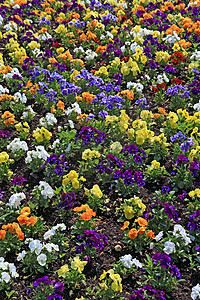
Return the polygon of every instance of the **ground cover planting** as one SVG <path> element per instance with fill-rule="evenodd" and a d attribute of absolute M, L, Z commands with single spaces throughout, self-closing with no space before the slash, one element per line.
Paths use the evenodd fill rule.
<path fill-rule="evenodd" d="M 200 299 L 200 143 L 200 1 L 189 1 L 103 0 L 56 1 L 52 0 L 0 0 L 0 299 L 60 300 L 125 299 L 179 300 Z"/>

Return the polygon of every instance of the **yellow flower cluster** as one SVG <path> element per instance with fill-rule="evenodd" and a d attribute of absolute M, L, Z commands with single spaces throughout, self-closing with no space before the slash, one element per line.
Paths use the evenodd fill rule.
<path fill-rule="evenodd" d="M 162 172 L 165 168 L 163 165 L 161 168 L 160 164 L 161 163 L 155 160 L 154 159 L 151 163 L 151 165 L 147 168 L 147 172 L 149 172 L 156 169 L 159 170 L 157 169 L 161 169 Z"/>
<path fill-rule="evenodd" d="M 170 125 L 172 129 L 173 127 L 173 129 L 176 128 L 177 124 L 176 124 L 178 120 L 178 117 L 176 113 L 170 111 L 167 118 Z"/>
<path fill-rule="evenodd" d="M 163 133 L 158 136 L 151 137 L 153 138 L 151 140 L 153 144 L 157 144 L 158 143 L 162 145 L 162 148 L 167 148 L 169 145 L 169 143 L 166 143 L 167 139 L 164 135 L 164 133 Z"/>
<path fill-rule="evenodd" d="M 151 111 L 147 110 L 142 110 L 140 114 L 140 118 L 143 120 L 148 120 L 146 121 L 153 119 L 154 117 L 153 113 Z"/>
<path fill-rule="evenodd" d="M 137 63 L 138 62 L 132 61 L 134 60 L 130 57 L 129 61 L 127 63 L 123 62 L 122 63 L 121 71 L 122 75 L 129 75 L 130 73 L 131 70 L 134 76 L 135 76 L 139 73 L 141 72 Z"/>
<path fill-rule="evenodd" d="M 0 155 L 0 163 L 6 163 L 9 159 L 9 155 L 5 152 L 1 152 Z"/>
<path fill-rule="evenodd" d="M 194 197 L 196 195 L 199 199 L 200 197 L 200 188 L 199 190 L 198 188 L 194 190 L 189 192 L 189 197 Z"/>
<path fill-rule="evenodd" d="M 35 41 L 31 41 L 27 46 L 32 50 L 37 49 L 35 48 L 40 48 L 40 44 Z"/>
<path fill-rule="evenodd" d="M 90 191 L 92 195 L 96 196 L 94 197 L 102 198 L 103 194 L 98 185 L 96 184 L 95 184 Z"/>
<path fill-rule="evenodd" d="M 120 113 L 119 119 L 119 123 L 118 123 L 120 131 L 123 132 L 127 130 L 129 123 L 130 117 L 126 114 L 125 110 L 121 110 Z"/>
<path fill-rule="evenodd" d="M 133 217 L 140 216 L 142 215 L 146 208 L 146 207 L 142 202 L 142 200 L 138 197 L 134 196 L 134 197 L 127 200 L 128 199 L 125 199 L 125 203 L 122 207 L 122 208 L 124 212 L 126 220 L 127 219 L 132 219 Z"/>
<path fill-rule="evenodd" d="M 100 277 L 100 280 L 103 280 L 106 276 L 108 273 L 109 277 L 110 278 L 111 278 L 113 282 L 112 281 L 111 287 L 113 291 L 117 291 L 122 292 L 122 283 L 121 285 L 122 280 L 119 274 L 115 274 L 113 269 L 111 269 L 106 272 L 107 271 L 103 271 L 103 273 Z M 108 289 L 107 285 L 105 284 L 107 283 L 103 283 L 103 287 L 106 291 Z M 102 284 L 99 285 L 102 286 Z"/>
<path fill-rule="evenodd" d="M 62 183 L 63 185 L 67 185 L 70 181 L 71 182 L 73 187 L 76 189 L 80 188 L 79 187 L 79 182 L 78 177 L 79 177 L 78 173 L 74 170 L 71 170 L 68 174 L 63 176 L 63 180 Z M 85 178 L 81 176 L 80 179 L 82 181 L 86 181 L 86 179 Z"/>
<path fill-rule="evenodd" d="M 61 35 L 66 33 L 67 32 L 67 28 L 62 24 L 60 24 L 55 30 L 55 31 L 57 34 L 61 34 Z"/>
<path fill-rule="evenodd" d="M 15 125 L 16 130 L 20 132 L 23 131 L 27 133 L 29 133 L 29 129 L 30 127 L 28 123 L 27 122 L 23 122 L 23 125 L 20 121 L 19 123 Z"/>
<path fill-rule="evenodd" d="M 102 66 L 102 68 L 101 66 L 99 70 L 95 72 L 95 75 L 103 74 L 107 76 L 108 76 L 109 72 L 108 74 L 108 67 L 110 66 L 104 67 L 106 66 Z"/>
<path fill-rule="evenodd" d="M 170 60 L 170 55 L 166 52 L 160 51 L 156 53 L 156 60 L 157 62 L 161 62 L 163 59 L 163 61 L 168 62 L 169 58 Z"/>
<path fill-rule="evenodd" d="M 87 160 L 93 157 L 95 158 L 99 158 L 100 157 L 100 153 L 98 151 L 94 150 L 86 149 L 82 154 L 82 158 L 83 160 Z"/>
<path fill-rule="evenodd" d="M 36 130 L 34 130 L 33 134 L 33 138 L 34 136 L 37 142 L 41 142 L 45 140 L 50 140 L 52 135 L 52 133 L 48 131 L 48 130 L 43 127 L 40 129 L 41 128 L 36 128 Z"/>
<path fill-rule="evenodd" d="M 154 132 L 150 130 L 148 130 L 146 121 L 144 121 L 140 119 L 136 119 L 134 122 L 133 120 L 132 127 L 134 127 L 127 130 L 127 135 L 129 139 L 135 139 L 135 142 L 139 145 L 141 145 L 145 143 L 145 141 L 151 142 L 153 135 L 154 137 Z"/>

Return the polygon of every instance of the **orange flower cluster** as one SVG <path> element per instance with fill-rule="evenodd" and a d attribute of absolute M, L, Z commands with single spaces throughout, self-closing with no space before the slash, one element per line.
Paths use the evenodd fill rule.
<path fill-rule="evenodd" d="M 33 83 L 29 80 L 27 83 L 25 88 L 26 88 L 24 91 L 25 94 L 27 91 L 26 89 L 30 87 L 29 91 L 30 93 L 35 95 L 36 94 L 38 89 L 39 89 L 39 85 L 37 84 L 33 85 Z"/>
<path fill-rule="evenodd" d="M 0 238 L 3 240 L 5 238 L 6 234 L 6 230 L 9 230 L 10 233 L 14 234 L 16 233 L 18 238 L 20 239 L 18 240 L 24 240 L 24 234 L 21 229 L 18 223 L 14 222 L 12 223 L 8 223 L 7 225 L 3 225 L 2 228 Z"/>
<path fill-rule="evenodd" d="M 91 94 L 89 93 L 91 92 L 84 92 L 82 93 L 82 97 L 87 103 L 91 103 L 92 101 L 96 96 L 97 95 Z"/>
<path fill-rule="evenodd" d="M 4 119 L 5 119 L 4 122 L 5 125 L 8 126 L 15 123 L 15 116 L 11 113 L 9 111 L 5 111 L 1 118 Z"/>
<path fill-rule="evenodd" d="M 195 34 L 200 35 L 200 21 L 198 21 L 194 23 L 192 19 L 189 17 L 185 17 L 187 18 L 182 19 L 180 23 L 178 24 L 182 24 L 185 29 L 188 29 L 186 30 L 190 32 L 194 31 Z"/>
<path fill-rule="evenodd" d="M 18 222 L 18 223 L 15 222 L 6 224 L 2 226 L 2 230 L 0 230 L 0 238 L 1 240 L 5 239 L 6 234 L 6 230 L 9 230 L 10 233 L 14 234 L 16 233 L 19 240 L 24 240 L 24 234 L 21 229 L 19 225 L 25 225 L 25 223 L 28 227 L 30 225 L 33 227 L 37 221 L 37 217 L 32 217 L 34 216 L 28 217 L 29 216 L 31 212 L 29 207 L 24 207 L 20 212 L 20 216 L 17 218 Z"/>
<path fill-rule="evenodd" d="M 116 95 L 121 95 L 119 94 L 124 95 L 130 100 L 133 100 L 134 98 L 134 92 L 131 90 L 124 90 L 122 91 Z"/>
<path fill-rule="evenodd" d="M 14 99 L 14 96 L 6 94 L 4 94 L 0 97 L 0 101 L 7 100 L 9 100 L 10 101 Z"/>
<path fill-rule="evenodd" d="M 131 240 L 135 239 L 138 235 L 139 234 L 144 234 L 146 232 L 146 233 L 146 236 L 151 239 L 154 239 L 155 237 L 155 236 L 152 230 L 148 230 L 147 233 L 146 230 L 146 228 L 148 224 L 147 220 L 143 218 L 140 217 L 135 220 L 135 221 L 140 227 L 138 231 L 136 228 L 132 228 L 129 232 L 128 234 Z M 130 222 L 128 221 L 126 221 L 122 227 L 121 229 L 124 230 L 129 226 Z"/>
<path fill-rule="evenodd" d="M 0 70 L 0 74 L 4 74 L 7 75 L 8 73 L 8 72 L 12 71 L 12 68 L 8 65 L 6 66 L 1 66 Z"/>
<path fill-rule="evenodd" d="M 84 210 L 86 211 L 82 213 L 81 216 L 81 220 L 89 221 L 91 218 L 96 216 L 96 212 L 95 212 L 86 204 L 84 205 L 79 206 L 81 207 L 76 207 L 72 210 L 76 212 L 80 212 Z"/>
<path fill-rule="evenodd" d="M 34 216 L 28 217 L 29 216 L 31 212 L 30 213 L 30 209 L 29 207 L 25 207 L 20 211 L 20 215 L 17 219 L 20 225 L 24 225 L 26 224 L 27 226 L 31 225 L 33 227 L 37 221 L 37 217 L 32 217 Z"/>

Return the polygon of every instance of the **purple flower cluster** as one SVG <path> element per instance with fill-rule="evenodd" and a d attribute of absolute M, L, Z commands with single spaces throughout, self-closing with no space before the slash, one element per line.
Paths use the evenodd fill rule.
<path fill-rule="evenodd" d="M 70 210 L 76 203 L 76 195 L 74 193 L 70 192 L 68 193 L 64 193 L 62 194 L 62 198 L 63 202 L 58 205 L 57 209 L 59 209 Z"/>
<path fill-rule="evenodd" d="M 194 161 L 190 163 L 190 167 L 188 169 L 190 170 L 194 177 L 197 176 L 197 170 L 199 170 L 199 164 L 198 160 L 194 158 L 193 160 Z"/>
<path fill-rule="evenodd" d="M 156 297 L 152 299 L 159 300 L 166 300 L 165 296 L 164 298 L 165 292 L 163 291 L 156 290 L 150 285 L 145 285 L 144 287 L 138 290 L 134 290 L 134 292 L 135 294 L 130 296 L 129 300 L 146 300 L 150 298 L 148 297 Z M 146 298 L 144 295 L 144 291 L 147 296 Z"/>
<path fill-rule="evenodd" d="M 189 92 L 184 86 L 180 85 L 175 85 L 175 86 L 168 88 L 166 94 L 167 95 L 183 98 L 189 98 L 190 96 Z"/>
<path fill-rule="evenodd" d="M 65 155 L 63 154 L 59 155 L 61 156 L 59 157 L 55 154 L 53 154 L 47 158 L 46 162 L 42 165 L 41 166 L 42 168 L 46 166 L 48 164 L 52 166 L 53 165 L 55 165 L 55 170 L 54 168 L 55 173 L 59 176 L 61 176 L 68 167 L 68 163 L 69 162 L 65 161 Z"/>
<path fill-rule="evenodd" d="M 0 131 L 0 140 L 3 139 L 8 139 L 9 137 L 10 132 L 9 131 L 1 130 Z"/>
<path fill-rule="evenodd" d="M 182 142 L 182 141 L 186 139 L 186 136 L 180 132 L 178 132 L 172 137 L 170 137 L 171 142 L 175 142 L 177 139 Z"/>
<path fill-rule="evenodd" d="M 180 147 L 182 151 L 183 152 L 187 152 L 189 149 L 191 145 L 195 145 L 194 141 L 193 143 L 193 138 L 188 138 L 187 142 L 183 142 L 180 146 Z"/>
<path fill-rule="evenodd" d="M 172 220 L 177 221 L 178 219 L 178 214 L 175 210 L 173 205 L 169 205 L 166 201 L 164 204 L 164 210 L 167 215 L 169 219 L 174 219 Z"/>
<path fill-rule="evenodd" d="M 28 289 L 26 292 L 27 296 L 28 295 L 33 292 L 35 293 L 33 294 L 37 294 L 37 288 L 41 286 L 41 289 L 43 285 L 51 285 L 54 289 L 54 294 L 50 295 L 49 294 L 46 298 L 49 300 L 61 300 L 63 299 L 61 295 L 61 294 L 64 290 L 64 286 L 63 283 L 59 282 L 56 282 L 56 280 L 52 280 L 52 281 L 49 280 L 49 276 L 42 276 L 44 277 L 40 278 L 33 282 L 33 288 Z"/>
<path fill-rule="evenodd" d="M 137 109 L 139 107 L 143 109 L 149 109 L 149 105 L 147 105 L 147 101 L 146 98 L 141 98 L 135 101 L 135 108 Z"/>
<path fill-rule="evenodd" d="M 88 144 L 94 141 L 98 144 L 101 144 L 106 138 L 105 134 L 104 133 L 100 131 L 95 128 L 91 127 L 92 126 L 87 127 L 83 126 L 85 127 L 82 127 L 77 136 L 75 139 L 75 141 L 80 138 L 83 142 L 83 144 Z"/>
<path fill-rule="evenodd" d="M 21 177 L 16 177 L 18 178 L 14 178 L 12 181 L 12 184 L 15 185 L 20 185 L 21 186 L 22 185 L 24 181 L 29 181 L 25 178 Z"/>
<path fill-rule="evenodd" d="M 109 95 L 108 98 L 104 92 L 100 92 L 102 93 L 96 95 L 96 96 L 91 102 L 94 106 L 97 102 L 99 106 L 105 106 L 108 110 L 112 110 L 115 107 L 121 109 L 123 109 L 123 104 L 122 106 L 121 102 L 125 102 L 125 101 L 122 97 L 118 96 L 114 95 L 116 96 Z M 117 88 L 111 84 L 107 84 L 107 86 L 99 89 L 106 89 L 107 92 L 111 91 L 113 88 L 113 90 Z"/>
<path fill-rule="evenodd" d="M 189 219 L 190 221 L 187 225 L 188 230 L 190 231 L 194 230 L 196 231 L 200 230 L 200 210 L 196 211 L 194 211 L 192 215 L 189 215 Z"/>
<path fill-rule="evenodd" d="M 80 245 L 76 247 L 76 252 L 77 254 L 83 252 L 86 247 L 90 248 L 103 249 L 108 242 L 108 238 L 101 233 L 99 235 L 96 231 L 92 230 L 86 230 L 83 235 L 78 235 L 77 238 L 81 243 Z"/>
<path fill-rule="evenodd" d="M 195 76 L 195 77 L 191 84 L 188 85 L 188 87 L 193 95 L 197 95 L 200 94 L 200 76 L 196 75 L 198 76 Z M 198 71 L 198 70 L 193 69 L 193 70 Z"/>
<path fill-rule="evenodd" d="M 123 178 L 125 184 L 128 185 L 132 185 L 135 181 L 138 186 L 144 186 L 145 184 L 142 173 L 141 171 L 135 171 L 135 172 L 131 169 L 127 169 L 124 171 L 118 169 L 114 170 L 115 167 L 122 168 L 124 164 L 124 160 L 118 160 L 117 157 L 111 154 L 109 154 L 105 157 L 108 159 L 108 162 L 104 161 L 98 163 L 95 169 L 97 169 L 97 172 L 101 174 L 105 172 L 106 174 L 110 174 L 113 173 L 113 179 Z M 138 151 L 137 147 L 133 144 L 129 146 L 126 146 L 123 150 L 124 152 L 127 151 L 133 155 L 135 151 L 138 152 Z M 139 155 L 135 155 L 134 158 L 137 163 L 141 163 L 142 159 Z M 143 154 L 142 150 L 140 150 Z"/>
<path fill-rule="evenodd" d="M 177 280 L 181 279 L 181 275 L 180 272 L 176 266 L 176 265 L 170 265 L 171 259 L 169 255 L 164 253 L 165 254 L 156 253 L 154 254 L 153 254 L 152 258 L 155 264 L 157 264 L 159 262 L 161 267 L 165 269 L 168 269 L 171 275 L 172 273 L 173 277 L 174 278 Z"/>

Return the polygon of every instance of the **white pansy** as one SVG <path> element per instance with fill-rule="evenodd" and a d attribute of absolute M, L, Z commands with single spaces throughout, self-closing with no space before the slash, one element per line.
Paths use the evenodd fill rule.
<path fill-rule="evenodd" d="M 22 252 L 18 254 L 17 259 L 17 261 L 19 261 L 23 260 L 24 256 L 25 258 L 26 252 L 24 249 Z"/>
<path fill-rule="evenodd" d="M 163 236 L 163 231 L 162 231 L 158 233 L 155 237 L 156 242 L 160 241 Z"/>
<path fill-rule="evenodd" d="M 66 230 L 66 225 L 63 223 L 59 223 L 61 224 L 58 224 L 52 227 L 52 229 L 56 230 L 60 229 L 62 231 Z"/>
<path fill-rule="evenodd" d="M 141 264 L 140 261 L 135 258 L 133 260 L 132 258 L 133 265 L 134 263 L 136 267 L 142 268 L 143 264 L 142 266 L 142 262 Z"/>
<path fill-rule="evenodd" d="M 51 238 L 51 236 L 55 235 L 55 230 L 53 229 L 49 230 L 44 234 L 44 239 L 46 240 Z"/>
<path fill-rule="evenodd" d="M 10 281 L 11 277 L 9 274 L 10 273 L 4 272 L 1 273 L 0 282 L 4 282 L 5 281 L 7 283 Z"/>
<path fill-rule="evenodd" d="M 22 95 L 20 92 L 16 92 L 14 95 L 14 100 L 17 101 L 21 101 L 22 103 L 26 103 L 27 102 L 27 98 L 25 94 L 23 93 Z"/>
<path fill-rule="evenodd" d="M 21 205 L 21 201 L 25 199 L 26 199 L 26 197 L 24 193 L 22 192 L 20 193 L 16 193 L 12 195 L 9 199 L 9 201 L 8 205 L 11 207 L 17 208 L 18 207 Z"/>
<path fill-rule="evenodd" d="M 127 268 L 131 268 L 133 264 L 132 257 L 129 253 L 128 255 L 124 255 L 124 256 L 120 258 L 121 263 L 122 261 L 123 266 Z"/>
<path fill-rule="evenodd" d="M 52 147 L 53 149 L 57 148 L 55 147 L 60 144 L 60 140 L 58 139 L 57 139 L 53 142 Z"/>
<path fill-rule="evenodd" d="M 9 150 L 13 152 L 14 153 L 20 150 L 27 151 L 28 151 L 28 146 L 26 142 L 25 141 L 21 141 L 20 138 L 16 138 L 7 146 L 7 150 Z"/>
<path fill-rule="evenodd" d="M 200 299 L 200 284 L 198 283 L 197 285 L 192 288 L 191 298 L 194 300 L 199 299 Z"/>
<path fill-rule="evenodd" d="M 173 242 L 169 241 L 168 241 L 164 243 L 164 247 L 163 251 L 167 254 L 173 253 L 175 250 L 175 244 Z"/>
<path fill-rule="evenodd" d="M 46 199 L 50 199 L 54 196 L 54 192 L 52 188 L 48 183 L 44 181 L 40 181 L 39 184 L 39 186 L 38 187 L 41 192 L 41 195 Z"/>
<path fill-rule="evenodd" d="M 50 155 L 48 153 L 45 149 L 44 146 L 36 146 L 36 150 L 28 151 L 27 153 L 27 157 L 25 159 L 25 163 L 29 163 L 32 162 L 33 157 L 34 158 L 43 160 L 45 162 Z"/>
<path fill-rule="evenodd" d="M 42 266 L 45 266 L 47 258 L 48 257 L 44 254 L 40 254 L 37 258 L 38 263 Z"/>
<path fill-rule="evenodd" d="M 34 240 L 30 242 L 29 245 L 29 247 L 31 252 L 31 254 L 34 250 L 36 254 L 39 255 L 43 247 L 42 243 L 38 240 Z"/>

